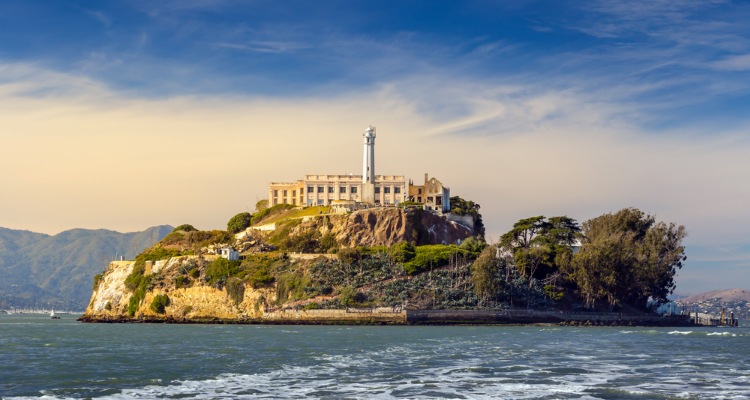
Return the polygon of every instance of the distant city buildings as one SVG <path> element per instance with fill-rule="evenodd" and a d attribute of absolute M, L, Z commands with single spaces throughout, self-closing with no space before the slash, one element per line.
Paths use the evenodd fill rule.
<path fill-rule="evenodd" d="M 426 173 L 424 185 L 415 185 L 411 179 L 407 181 L 404 175 L 375 175 L 375 127 L 369 126 L 363 135 L 364 154 L 362 175 L 349 174 L 345 175 L 305 175 L 305 178 L 292 182 L 270 182 L 268 192 L 269 206 L 280 204 L 288 204 L 296 206 L 333 206 L 335 212 L 344 212 L 367 206 L 393 206 L 407 201 L 421 204 L 427 209 L 439 212 L 450 212 L 450 189 L 435 178 L 429 178 Z"/>

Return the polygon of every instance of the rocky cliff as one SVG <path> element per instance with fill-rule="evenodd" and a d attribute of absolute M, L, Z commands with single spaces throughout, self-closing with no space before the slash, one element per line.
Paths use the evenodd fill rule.
<path fill-rule="evenodd" d="M 142 298 L 130 309 L 137 291 L 128 289 L 126 282 L 136 268 L 136 261 L 112 262 L 107 270 L 98 280 L 92 294 L 91 301 L 81 320 L 85 322 L 153 322 L 157 321 L 176 322 L 270 323 L 378 323 L 401 324 L 406 322 L 405 312 L 402 308 L 380 307 L 332 309 L 307 309 L 293 306 L 300 304 L 294 301 L 279 305 L 279 288 L 276 283 L 255 289 L 246 282 L 240 282 L 241 287 L 239 291 L 221 285 L 215 286 L 202 279 L 206 273 L 204 269 L 197 279 L 186 287 L 179 287 L 177 277 L 181 276 L 187 268 L 215 261 L 217 257 L 201 256 L 180 256 L 157 263 L 158 267 L 146 272 L 145 276 L 149 282 Z M 163 307 L 158 307 L 160 301 Z"/>
<path fill-rule="evenodd" d="M 132 261 L 113 262 L 105 272 L 96 278 L 90 303 L 82 319 L 92 321 L 278 322 L 302 322 L 329 323 L 363 321 L 379 323 L 405 323 L 402 305 L 445 304 L 474 304 L 476 300 L 471 289 L 468 264 L 476 254 L 478 241 L 465 241 L 475 233 L 470 228 L 441 216 L 414 208 L 394 208 L 364 209 L 347 215 L 316 214 L 299 217 L 292 212 L 275 215 L 274 230 L 249 230 L 233 236 L 223 231 L 176 230 Z M 449 295 L 436 299 L 434 290 L 425 289 L 439 279 L 446 279 L 446 286 L 461 287 Z M 217 256 L 221 249 L 231 247 L 243 255 L 243 260 L 231 261 Z M 364 311 L 351 311 L 360 306 Z"/>

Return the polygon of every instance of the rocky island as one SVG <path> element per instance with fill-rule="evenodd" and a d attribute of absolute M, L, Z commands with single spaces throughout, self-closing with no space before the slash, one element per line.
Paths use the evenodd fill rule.
<path fill-rule="evenodd" d="M 283 204 L 237 215 L 228 222 L 228 231 L 199 231 L 188 225 L 180 226 L 155 245 L 138 255 L 134 261 L 115 261 L 95 279 L 91 301 L 81 320 L 88 322 L 113 322 L 370 324 L 535 323 L 661 325 L 689 325 L 686 317 L 668 318 L 648 313 L 645 300 L 663 298 L 674 288 L 672 278 L 684 257 L 679 228 L 661 223 L 633 208 L 585 222 L 583 233 L 575 221 L 566 217 L 538 217 L 522 220 L 496 244 L 485 244 L 478 205 L 454 196 L 452 213 L 438 214 L 413 206 L 371 208 L 333 215 L 328 207 L 294 207 Z M 614 238 L 612 231 L 599 238 L 606 226 L 630 238 L 629 253 L 642 247 L 637 260 L 617 259 L 615 263 L 596 257 L 613 257 L 595 251 Z M 635 261 L 643 276 L 636 276 L 626 263 Z M 607 283 L 612 279 L 622 279 L 620 287 Z M 649 257 L 659 249 L 661 259 Z"/>

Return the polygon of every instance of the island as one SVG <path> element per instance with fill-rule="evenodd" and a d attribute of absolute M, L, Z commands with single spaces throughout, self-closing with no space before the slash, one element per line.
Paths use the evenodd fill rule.
<path fill-rule="evenodd" d="M 653 307 L 666 302 L 675 288 L 674 277 L 685 259 L 684 226 L 661 222 L 636 208 L 627 208 L 588 220 L 581 225 L 568 216 L 522 218 L 495 243 L 488 243 L 478 203 L 456 196 L 439 180 L 425 173 L 423 185 L 401 175 L 375 175 L 375 128 L 370 126 L 364 131 L 362 174 L 309 174 L 295 182 L 270 182 L 267 199 L 257 202 L 254 213 L 242 212 L 229 219 L 226 230 L 201 231 L 186 223 L 129 261 L 115 261 L 95 277 L 91 299 L 82 322 L 276 323 L 433 324 L 543 323 L 630 325 L 690 325 L 697 321 L 689 316 L 655 313 Z"/>

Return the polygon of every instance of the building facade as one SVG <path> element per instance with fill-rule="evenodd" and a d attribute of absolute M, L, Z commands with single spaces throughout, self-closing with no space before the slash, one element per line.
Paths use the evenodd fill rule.
<path fill-rule="evenodd" d="M 412 187 L 411 181 L 407 181 L 404 175 L 375 175 L 375 127 L 369 125 L 363 135 L 363 168 L 362 175 L 307 175 L 302 179 L 292 182 L 270 182 L 268 192 L 268 205 L 289 204 L 295 206 L 332 206 L 336 201 L 338 205 L 352 201 L 369 205 L 382 206 L 396 205 L 408 200 L 424 204 L 425 208 L 440 212 L 450 211 L 450 190 L 434 178 L 429 179 L 425 173 L 425 185 Z"/>
<path fill-rule="evenodd" d="M 304 179 L 292 183 L 282 182 L 270 182 L 268 197 L 270 206 L 281 204 L 288 204 L 298 206 L 311 206 L 315 205 L 330 206 L 334 200 L 350 200 L 378 205 L 396 205 L 407 200 L 409 191 L 407 181 L 403 175 L 376 175 L 373 193 L 374 197 L 371 202 L 363 200 L 363 186 L 368 184 L 363 183 L 361 175 L 306 175 Z"/>
<path fill-rule="evenodd" d="M 424 185 L 414 185 L 412 180 L 409 181 L 409 201 L 423 204 L 425 209 L 442 212 L 450 212 L 450 189 L 444 186 L 440 181 L 435 178 L 429 178 L 428 174 L 425 175 Z"/>

